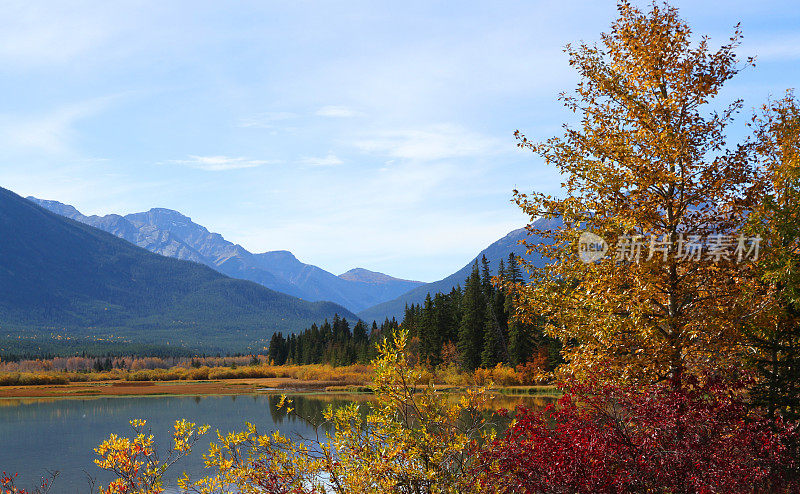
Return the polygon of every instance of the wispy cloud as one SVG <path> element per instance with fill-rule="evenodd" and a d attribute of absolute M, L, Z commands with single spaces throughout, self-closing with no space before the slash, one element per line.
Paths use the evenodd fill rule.
<path fill-rule="evenodd" d="M 275 128 L 278 122 L 285 122 L 297 118 L 298 114 L 291 112 L 266 112 L 239 119 L 238 127 Z"/>
<path fill-rule="evenodd" d="M 470 131 L 460 126 L 449 124 L 440 124 L 421 130 L 404 130 L 379 132 L 368 138 L 356 141 L 355 146 L 364 152 L 402 159 L 425 161 L 471 156 L 478 157 L 494 154 L 508 147 L 506 143 L 498 139 Z"/>
<path fill-rule="evenodd" d="M 301 158 L 299 162 L 304 165 L 310 166 L 321 167 L 326 167 L 335 166 L 343 164 L 343 161 L 339 158 L 332 152 L 329 152 L 326 156 L 322 157 L 305 157 Z"/>
<path fill-rule="evenodd" d="M 70 152 L 72 143 L 77 134 L 74 128 L 78 121 L 92 116 L 102 111 L 113 97 L 103 97 L 63 106 L 45 114 L 31 115 L 4 114 L 0 115 L 0 143 L 5 150 L 20 149 L 28 151 L 33 150 L 53 154 Z"/>
<path fill-rule="evenodd" d="M 363 113 L 355 110 L 346 106 L 339 106 L 332 105 L 321 107 L 316 113 L 317 116 L 337 118 L 348 118 L 360 116 L 363 116 Z"/>
<path fill-rule="evenodd" d="M 790 33 L 771 37 L 764 37 L 760 39 L 754 39 L 752 42 L 743 44 L 743 51 L 747 52 L 756 56 L 757 60 L 766 61 L 786 61 L 800 59 L 800 36 L 794 33 Z"/>
<path fill-rule="evenodd" d="M 202 156 L 190 155 L 189 159 L 181 160 L 169 160 L 164 163 L 176 164 L 206 171 L 224 171 L 258 167 L 263 165 L 280 163 L 276 160 L 255 160 L 243 157 L 213 156 Z"/>
<path fill-rule="evenodd" d="M 0 33 L 0 61 L 26 67 L 68 63 L 97 50 L 107 44 L 119 29 L 120 20 L 111 9 L 96 6 L 92 9 L 81 9 L 74 6 L 51 4 L 47 5 L 18 1 L 13 1 L 6 4 L 0 13 L 0 20 L 5 28 Z"/>

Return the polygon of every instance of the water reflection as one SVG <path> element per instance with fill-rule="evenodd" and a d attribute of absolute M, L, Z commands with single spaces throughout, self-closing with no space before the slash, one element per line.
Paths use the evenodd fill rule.
<path fill-rule="evenodd" d="M 253 422 L 263 433 L 278 430 L 292 437 L 313 437 L 313 424 L 321 422 L 323 410 L 329 405 L 340 407 L 355 401 L 367 403 L 374 397 L 366 394 L 353 395 L 320 393 L 292 395 L 294 411 L 289 414 L 278 406 L 279 394 L 264 394 L 216 396 L 113 397 L 70 399 L 0 399 L 0 471 L 21 473 L 24 485 L 30 485 L 47 470 L 60 471 L 55 490 L 60 493 L 81 493 L 87 491 L 86 474 L 96 477 L 103 483 L 112 478 L 93 465 L 94 448 L 112 433 L 130 435 L 131 430 L 128 421 L 132 418 L 145 418 L 157 438 L 166 446 L 175 419 L 183 418 L 201 424 L 209 424 L 221 433 L 242 430 L 245 422 Z M 170 473 L 170 480 L 174 480 L 185 470 L 192 477 L 203 476 L 202 454 L 217 435 L 213 433 L 197 445 L 196 452 Z M 521 402 L 530 408 L 544 406 L 552 400 L 538 397 L 515 397 L 501 396 L 494 400 L 495 407 L 512 409 Z"/>

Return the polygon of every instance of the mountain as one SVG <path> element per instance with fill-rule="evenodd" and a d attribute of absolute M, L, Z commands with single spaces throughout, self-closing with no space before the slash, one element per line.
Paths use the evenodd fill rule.
<path fill-rule="evenodd" d="M 201 264 L 157 255 L 103 231 L 53 213 L 0 187 L 0 325 L 3 335 L 15 335 L 20 341 L 45 335 L 67 340 L 121 340 L 144 344 L 186 346 L 206 351 L 244 351 L 265 346 L 274 331 L 293 332 L 337 313 L 353 321 L 356 317 L 345 308 L 330 302 L 310 302 L 268 289 L 253 282 L 233 279 Z M 119 215 L 92 219 L 126 238 L 148 238 L 186 258 L 202 254 L 162 230 L 149 236 Z M 60 211 L 77 217 L 80 213 L 65 206 Z"/>
<path fill-rule="evenodd" d="M 271 289 L 311 301 L 333 301 L 354 312 L 394 298 L 422 284 L 422 282 L 397 279 L 380 273 L 362 280 L 363 275 L 337 276 L 316 266 L 303 263 L 288 251 L 277 251 L 255 254 L 194 222 L 188 217 L 174 210 L 159 208 L 123 216 L 112 214 L 104 216 L 85 216 L 73 207 L 59 202 L 28 197 L 33 202 L 53 212 L 106 231 L 148 250 L 165 256 L 202 263 L 228 276 L 253 281 Z"/>
<path fill-rule="evenodd" d="M 355 268 L 339 275 L 340 278 L 350 281 L 354 281 L 374 284 L 379 285 L 389 284 L 397 282 L 403 282 L 416 285 L 421 284 L 420 282 L 398 279 L 379 272 L 372 271 L 362 268 Z"/>
<path fill-rule="evenodd" d="M 501 259 L 506 262 L 510 253 L 514 252 L 516 256 L 523 256 L 537 266 L 541 266 L 544 262 L 538 254 L 526 255 L 526 248 L 518 243 L 526 238 L 530 241 L 536 243 L 537 236 L 528 236 L 528 231 L 523 228 L 513 231 L 492 244 L 482 251 L 471 261 L 458 271 L 441 280 L 421 285 L 395 299 L 384 302 L 359 312 L 357 316 L 366 321 L 382 321 L 387 318 L 395 318 L 401 322 L 406 305 L 423 303 L 428 292 L 432 295 L 439 292 L 447 293 L 457 286 L 462 285 L 471 272 L 473 264 L 485 255 L 490 264 L 492 272 L 496 272 Z M 533 224 L 541 230 L 556 228 L 560 224 L 560 220 L 550 220 L 540 219 Z"/>

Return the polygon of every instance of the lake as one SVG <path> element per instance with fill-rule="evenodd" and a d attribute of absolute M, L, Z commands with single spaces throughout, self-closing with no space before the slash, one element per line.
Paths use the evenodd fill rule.
<path fill-rule="evenodd" d="M 193 478 L 203 477 L 202 456 L 212 439 L 216 439 L 215 429 L 224 432 L 244 430 L 244 422 L 252 422 L 263 432 L 270 432 L 277 429 L 288 435 L 312 436 L 313 426 L 301 417 L 318 417 L 328 404 L 339 406 L 356 400 L 367 401 L 370 395 L 319 394 L 291 395 L 296 411 L 288 415 L 277 407 L 279 394 L 252 394 L 217 396 L 106 397 L 71 399 L 0 399 L 0 471 L 20 473 L 20 486 L 32 486 L 47 470 L 59 472 L 52 492 L 71 494 L 88 492 L 87 474 L 104 484 L 113 479 L 112 475 L 102 471 L 94 465 L 94 448 L 112 433 L 128 437 L 133 435 L 128 420 L 135 418 L 145 419 L 160 445 L 169 446 L 174 420 L 184 418 L 198 424 L 211 424 L 212 432 L 196 445 L 193 454 L 176 465 L 166 474 L 169 485 L 185 471 Z M 548 399 L 502 397 L 500 406 L 511 408 L 522 399 L 527 406 L 542 406 Z"/>

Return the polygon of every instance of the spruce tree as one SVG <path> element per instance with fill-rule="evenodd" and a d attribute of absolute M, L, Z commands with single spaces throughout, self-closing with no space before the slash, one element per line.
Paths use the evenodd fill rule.
<path fill-rule="evenodd" d="M 508 262 L 505 271 L 505 276 L 504 278 L 506 282 L 518 284 L 523 282 L 522 275 L 518 259 L 512 251 L 508 257 Z"/>
<path fill-rule="evenodd" d="M 436 325 L 436 318 L 434 304 L 429 292 L 424 302 L 418 328 L 420 337 L 420 352 L 421 360 L 434 365 L 438 364 L 440 359 L 440 350 L 441 346 L 438 329 Z"/>
<path fill-rule="evenodd" d="M 438 345 L 437 352 L 441 354 L 442 345 L 446 342 L 453 342 L 457 341 L 458 335 L 458 328 L 460 320 L 457 315 L 458 314 L 457 305 L 460 301 L 460 294 L 456 297 L 452 290 L 450 294 L 437 293 L 433 300 L 435 311 L 435 325 L 438 337 Z"/>
<path fill-rule="evenodd" d="M 493 289 L 487 298 L 487 317 L 483 351 L 482 352 L 482 365 L 485 367 L 492 367 L 498 363 L 509 360 L 507 343 L 508 337 L 507 318 L 505 308 L 505 295 L 503 289 Z"/>
<path fill-rule="evenodd" d="M 490 264 L 488 260 L 485 255 L 482 255 L 481 262 L 481 284 L 485 299 L 489 300 L 493 294 L 494 288 L 491 279 L 491 269 Z"/>
<path fill-rule="evenodd" d="M 486 320 L 486 301 L 483 294 L 483 288 L 477 262 L 475 262 L 471 275 L 467 278 L 462 301 L 462 308 L 463 314 L 460 325 L 457 346 L 461 361 L 461 366 L 466 370 L 476 369 L 481 363 L 481 355 L 483 347 L 484 331 Z"/>

